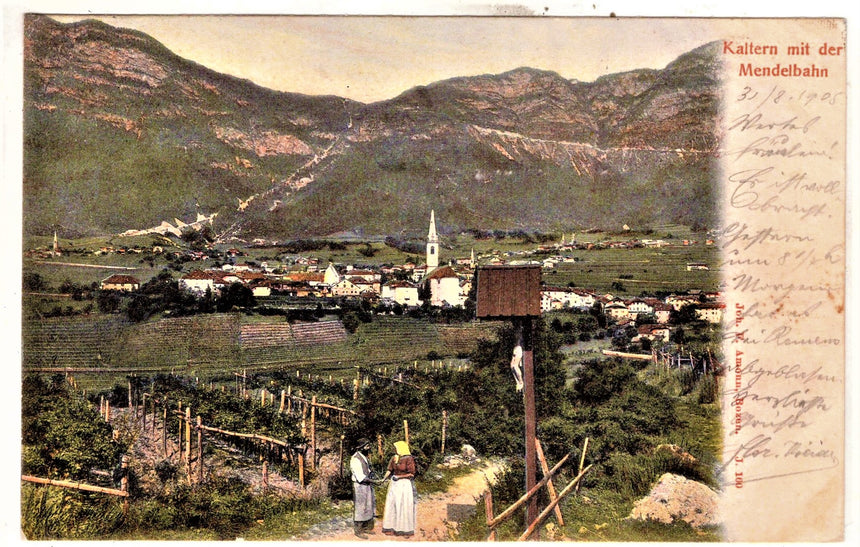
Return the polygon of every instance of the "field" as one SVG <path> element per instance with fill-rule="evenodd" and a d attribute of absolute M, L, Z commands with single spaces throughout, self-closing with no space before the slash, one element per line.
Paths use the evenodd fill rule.
<path fill-rule="evenodd" d="M 552 270 L 544 272 L 543 279 L 548 285 L 563 286 L 572 286 L 595 290 L 600 293 L 609 292 L 620 295 L 638 295 L 644 292 L 653 294 L 659 292 L 681 292 L 693 289 L 712 291 L 717 289 L 719 281 L 719 271 L 716 264 L 718 252 L 716 248 L 699 244 L 694 246 L 665 247 L 661 248 L 609 249 L 597 251 L 581 251 L 572 253 L 578 262 L 561 264 Z M 687 271 L 686 264 L 692 262 L 701 262 L 709 265 L 711 269 Z"/>
<path fill-rule="evenodd" d="M 425 362 L 431 357 L 451 361 L 474 350 L 478 339 L 494 337 L 494 323 L 436 324 L 420 319 L 380 317 L 369 323 L 362 323 L 354 334 L 347 334 L 338 320 L 292 325 L 277 317 L 246 316 L 238 314 L 214 314 L 182 318 L 164 319 L 137 324 L 112 316 L 64 318 L 25 321 L 23 325 L 24 370 L 79 369 L 74 373 L 81 389 L 103 389 L 125 381 L 125 377 L 133 371 L 143 374 L 178 373 L 208 382 L 231 377 L 233 372 L 256 372 L 280 370 L 296 370 L 337 380 L 353 378 L 355 367 Z"/>

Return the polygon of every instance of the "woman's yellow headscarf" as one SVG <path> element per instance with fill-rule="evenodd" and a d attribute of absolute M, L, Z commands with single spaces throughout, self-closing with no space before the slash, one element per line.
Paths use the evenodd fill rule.
<path fill-rule="evenodd" d="M 395 459 L 396 462 L 399 462 L 400 457 L 403 456 L 411 455 L 409 451 L 408 444 L 404 441 L 398 441 L 394 443 L 394 445 L 396 454 Z"/>

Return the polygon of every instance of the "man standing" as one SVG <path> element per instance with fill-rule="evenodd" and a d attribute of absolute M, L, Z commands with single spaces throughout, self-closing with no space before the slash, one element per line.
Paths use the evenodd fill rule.
<path fill-rule="evenodd" d="M 354 534 L 361 539 L 367 539 L 365 532 L 373 531 L 376 506 L 373 472 L 366 454 L 367 450 L 371 447 L 371 443 L 367 438 L 362 438 L 357 442 L 356 449 L 350 460 L 350 465 L 354 494 Z"/>

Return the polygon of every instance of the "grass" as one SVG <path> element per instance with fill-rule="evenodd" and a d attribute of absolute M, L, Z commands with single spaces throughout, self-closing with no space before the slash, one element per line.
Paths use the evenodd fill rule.
<path fill-rule="evenodd" d="M 258 541 L 282 540 L 296 538 L 308 530 L 311 526 L 337 518 L 350 518 L 352 513 L 352 502 L 335 503 L 324 499 L 317 507 L 274 513 L 256 521 L 254 525 L 243 535 L 245 540 Z"/>
<path fill-rule="evenodd" d="M 633 508 L 633 503 L 617 492 L 609 490 L 586 491 L 581 495 L 570 497 L 563 507 L 563 514 L 566 524 L 564 532 L 568 539 L 576 541 L 658 541 L 683 542 L 721 541 L 718 530 L 712 529 L 697 530 L 682 522 L 669 525 L 652 522 L 624 520 Z"/>
<path fill-rule="evenodd" d="M 718 248 L 699 244 L 694 246 L 680 247 L 590 250 L 570 253 L 579 260 L 574 263 L 563 263 L 553 270 L 544 272 L 543 279 L 548 285 L 565 286 L 571 283 L 575 286 L 615 294 L 638 295 L 643 292 L 671 291 L 678 292 L 694 289 L 705 290 L 716 290 L 719 282 Z M 710 270 L 686 271 L 687 262 L 704 262 L 710 266 Z M 612 283 L 620 283 L 626 290 L 619 290 Z"/>

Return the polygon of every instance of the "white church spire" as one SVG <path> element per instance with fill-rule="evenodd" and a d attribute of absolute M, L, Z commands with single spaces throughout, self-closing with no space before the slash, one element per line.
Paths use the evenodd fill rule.
<path fill-rule="evenodd" d="M 439 242 L 436 229 L 435 218 L 435 211 L 431 210 L 430 222 L 427 241 L 426 254 L 426 260 L 428 271 L 437 268 L 439 264 L 439 258 L 438 254 L 439 248 Z"/>

